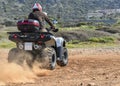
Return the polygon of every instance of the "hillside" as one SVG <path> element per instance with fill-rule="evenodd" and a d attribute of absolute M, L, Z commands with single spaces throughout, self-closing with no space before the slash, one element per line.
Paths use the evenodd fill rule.
<path fill-rule="evenodd" d="M 42 7 L 43 5 L 43 10 L 47 12 L 49 15 L 50 16 L 58 19 L 63 22 L 67 21 L 76 20 L 76 21 L 82 19 L 80 18 L 85 18 L 86 14 L 89 12 L 94 11 L 92 10 L 108 9 L 116 9 L 120 8 L 120 4 L 119 0 L 11 0 L 13 1 L 9 0 L 0 0 L 0 13 L 1 11 L 0 17 L 0 21 L 1 19 L 0 23 L 4 22 L 6 20 L 17 20 L 21 18 L 26 17 L 31 10 L 32 5 L 36 2 L 34 1 L 41 3 Z"/>

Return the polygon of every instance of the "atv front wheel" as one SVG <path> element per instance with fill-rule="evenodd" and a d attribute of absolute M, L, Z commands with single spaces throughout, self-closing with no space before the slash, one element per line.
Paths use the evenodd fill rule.
<path fill-rule="evenodd" d="M 62 67 L 67 65 L 68 63 L 68 52 L 67 48 L 64 48 L 63 51 L 62 60 L 59 61 L 58 59 L 57 64 Z"/>
<path fill-rule="evenodd" d="M 46 54 L 47 56 L 49 61 L 48 64 L 48 68 L 51 70 L 55 69 L 56 63 L 56 58 L 57 60 L 56 55 L 56 53 L 54 48 L 50 47 L 48 49 L 47 47 Z"/>

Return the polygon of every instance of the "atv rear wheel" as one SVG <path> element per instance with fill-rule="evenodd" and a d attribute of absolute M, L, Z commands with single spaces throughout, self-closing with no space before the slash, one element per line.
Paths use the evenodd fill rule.
<path fill-rule="evenodd" d="M 62 60 L 59 61 L 58 59 L 57 64 L 62 67 L 67 65 L 68 63 L 68 52 L 67 48 L 64 48 L 63 51 Z"/>
<path fill-rule="evenodd" d="M 13 48 L 9 51 L 8 56 L 8 62 L 11 63 L 17 63 L 19 65 L 23 66 L 24 62 L 27 62 L 24 64 L 26 64 L 31 67 L 32 63 L 32 54 L 29 52 L 27 52 L 23 50 L 21 50 L 17 48 Z"/>
<path fill-rule="evenodd" d="M 39 59 L 43 58 L 42 59 L 41 61 L 43 65 L 41 66 L 44 68 L 46 68 L 52 70 L 55 68 L 56 64 L 56 53 L 54 49 L 55 48 L 49 47 L 46 48 L 41 51 L 41 54 Z M 38 59 L 38 58 L 37 57 L 37 59 Z"/>
<path fill-rule="evenodd" d="M 9 51 L 8 56 L 8 62 L 11 63 L 13 62 L 19 64 L 19 65 L 23 64 L 24 58 L 25 57 L 21 55 L 23 55 L 23 51 L 17 48 L 13 48 Z"/>

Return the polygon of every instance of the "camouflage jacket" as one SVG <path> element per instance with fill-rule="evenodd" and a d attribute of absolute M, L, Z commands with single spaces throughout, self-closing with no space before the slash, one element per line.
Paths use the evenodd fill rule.
<path fill-rule="evenodd" d="M 31 12 L 28 17 L 28 19 L 33 19 L 38 20 L 40 24 L 40 28 L 42 29 L 46 28 L 43 26 L 45 26 L 44 22 L 46 21 L 52 28 L 55 28 L 51 21 L 49 19 L 44 13 L 39 11 L 34 11 L 36 12 Z"/>

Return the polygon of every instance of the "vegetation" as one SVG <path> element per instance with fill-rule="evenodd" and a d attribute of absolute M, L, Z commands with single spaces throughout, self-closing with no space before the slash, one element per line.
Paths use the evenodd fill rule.
<path fill-rule="evenodd" d="M 120 8 L 120 7 L 119 3 L 120 4 L 119 0 L 11 0 L 13 1 L 7 0 L 0 0 L 0 13 L 1 11 L 0 18 L 1 21 L 0 22 L 1 24 L 14 25 L 14 21 L 21 19 L 26 18 L 26 17 L 31 11 L 30 7 L 31 8 L 35 2 L 35 1 L 41 3 L 41 4 L 43 7 L 43 11 L 46 11 L 51 18 L 56 19 L 61 23 L 59 24 L 65 23 L 63 24 L 73 23 L 77 23 L 75 22 L 79 23 L 79 21 L 87 19 L 86 18 L 86 14 L 89 12 L 96 11 L 94 10 L 111 9 Z M 119 13 L 117 17 L 118 20 L 119 15 Z"/>
<path fill-rule="evenodd" d="M 90 46 L 94 47 L 97 46 L 112 45 L 116 44 L 117 41 L 120 41 L 120 25 L 119 14 L 117 14 L 116 19 L 118 19 L 117 23 L 113 25 L 107 24 L 109 25 L 104 24 L 104 22 L 97 22 L 95 23 L 90 21 L 86 22 L 86 14 L 93 11 L 103 9 L 109 9 L 120 8 L 120 2 L 117 0 L 36 0 L 37 3 L 38 2 L 40 2 L 43 7 L 43 11 L 46 11 L 51 19 L 51 20 L 55 19 L 59 21 L 59 23 L 55 26 L 60 27 L 60 31 L 54 35 L 58 36 L 62 36 L 67 41 L 67 45 L 69 48 L 80 47 L 86 46 L 85 47 Z M 5 26 L 15 26 L 17 20 L 27 18 L 28 13 L 32 12 L 31 11 L 31 7 L 35 2 L 35 1 L 33 0 L 12 0 L 14 1 L 6 0 L 0 0 L 0 13 L 1 11 L 0 18 L 0 30 L 1 28 L 0 37 L 0 47 L 5 48 L 9 47 L 14 47 L 15 45 L 15 43 L 8 41 L 7 37 L 8 37 L 7 33 L 5 32 L 10 31 L 16 31 L 16 27 L 13 28 L 13 27 L 6 28 Z M 111 19 L 112 19 L 116 16 L 109 15 L 108 17 Z"/>
<path fill-rule="evenodd" d="M 87 41 L 93 42 L 102 43 L 114 43 L 117 39 L 114 37 L 108 36 L 110 37 L 97 37 L 99 38 L 95 37 L 91 38 Z"/>
<path fill-rule="evenodd" d="M 100 47 L 101 48 L 105 47 L 109 47 L 118 46 L 116 47 L 120 46 L 119 44 L 111 43 L 103 43 L 89 42 L 80 42 L 77 44 L 73 44 L 68 42 L 67 45 L 68 48 L 93 48 Z"/>
<path fill-rule="evenodd" d="M 88 25 L 90 24 L 86 25 L 87 24 L 83 25 L 82 25 L 78 27 L 70 27 L 60 28 L 60 31 L 57 33 L 55 35 L 63 37 L 67 42 L 67 46 L 70 48 L 85 47 L 93 47 L 106 46 L 110 46 L 114 45 L 112 46 L 116 45 L 116 44 L 119 40 L 120 39 L 120 35 L 119 34 L 116 36 L 117 35 L 112 33 L 99 30 L 98 30 L 96 26 Z M 8 37 L 7 32 L 10 31 L 10 32 L 13 31 L 17 31 L 17 27 L 3 27 L 5 28 L 1 29 L 0 36 L 0 48 L 8 48 L 15 47 L 15 43 L 12 42 L 8 40 Z M 90 29 L 88 27 L 90 26 L 95 27 Z M 110 29 L 108 26 L 107 29 Z M 85 27 L 87 28 L 83 28 L 83 26 Z M 112 30 L 114 30 L 113 28 Z"/>
<path fill-rule="evenodd" d="M 16 47 L 16 44 L 10 41 L 3 41 L 5 42 L 1 41 L 0 44 L 0 48 L 11 48 Z"/>

